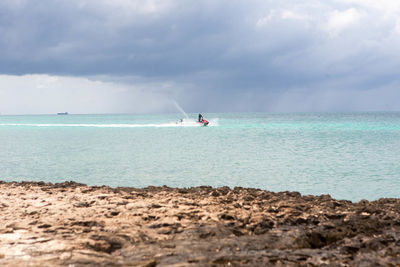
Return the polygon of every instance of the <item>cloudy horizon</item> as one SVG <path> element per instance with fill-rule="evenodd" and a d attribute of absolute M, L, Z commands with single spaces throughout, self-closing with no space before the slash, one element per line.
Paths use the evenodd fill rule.
<path fill-rule="evenodd" d="M 239 1 L 114 0 L 75 0 L 71 1 L 53 0 L 34 1 L 22 0 L 2 0 L 0 6 L 0 114 L 35 114 L 63 112 L 78 113 L 150 113 L 178 112 L 172 102 L 176 101 L 188 112 L 274 112 L 399 111 L 400 87 L 400 2 L 391 0 L 376 1 L 360 0 L 263 1 L 259 0 Z"/>

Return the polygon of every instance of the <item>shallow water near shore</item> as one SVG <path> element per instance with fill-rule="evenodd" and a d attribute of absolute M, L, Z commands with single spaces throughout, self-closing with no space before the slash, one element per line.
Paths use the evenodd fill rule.
<path fill-rule="evenodd" d="M 357 201 L 361 199 L 373 200 L 382 197 L 400 197 L 400 113 L 242 113 L 211 113 L 202 115 L 211 122 L 208 127 L 199 127 L 194 121 L 196 114 L 189 114 L 193 121 L 178 122 L 182 115 L 178 114 L 150 115 L 70 115 L 0 116 L 0 180 L 61 182 L 67 180 L 94 185 L 145 187 L 149 185 L 166 185 L 174 187 L 186 187 L 202 185 L 255 187 L 272 191 L 298 191 L 303 194 L 328 194 L 336 198 Z"/>

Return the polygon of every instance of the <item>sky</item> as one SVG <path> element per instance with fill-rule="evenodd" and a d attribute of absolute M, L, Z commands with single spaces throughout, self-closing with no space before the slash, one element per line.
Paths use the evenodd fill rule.
<path fill-rule="evenodd" d="M 400 1 L 396 0 L 241 0 L 64 0 L 0 0 L 0 114 L 36 114 L 64 112 L 77 113 L 151 113 L 178 112 L 173 102 L 178 102 L 186 112 L 281 112 L 400 111 Z"/>

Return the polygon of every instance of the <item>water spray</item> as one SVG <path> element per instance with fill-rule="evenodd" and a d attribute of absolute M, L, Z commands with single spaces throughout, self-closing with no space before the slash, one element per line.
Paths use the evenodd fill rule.
<path fill-rule="evenodd" d="M 174 99 L 172 99 L 172 101 L 176 108 L 184 115 L 187 120 L 189 120 L 189 118 L 187 114 L 186 113 Z"/>

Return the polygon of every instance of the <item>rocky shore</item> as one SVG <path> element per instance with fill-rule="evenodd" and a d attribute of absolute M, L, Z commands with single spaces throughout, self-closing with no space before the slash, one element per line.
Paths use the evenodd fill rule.
<path fill-rule="evenodd" d="M 205 186 L 185 189 L 162 187 L 149 187 L 142 189 L 124 187 L 118 188 L 88 186 L 72 182 L 54 184 L 39 182 L 0 182 L 0 266 L 239 266 L 400 266 L 400 199 L 381 199 L 371 202 L 364 200 L 357 203 L 332 199 L 329 195 L 315 196 L 303 196 L 296 192 L 282 192 L 276 193 L 255 189 L 237 187 L 233 189 L 227 187 L 215 188 Z"/>

